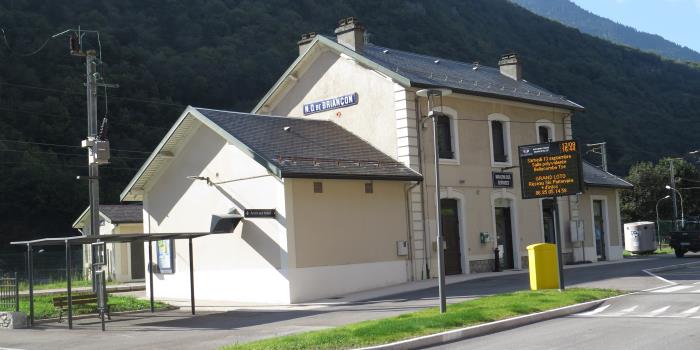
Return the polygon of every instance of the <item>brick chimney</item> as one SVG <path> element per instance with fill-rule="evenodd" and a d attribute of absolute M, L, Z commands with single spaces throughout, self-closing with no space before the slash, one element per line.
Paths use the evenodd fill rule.
<path fill-rule="evenodd" d="M 501 74 L 510 78 L 514 80 L 522 80 L 522 69 L 518 57 L 515 53 L 510 53 L 508 54 L 502 55 L 498 62 L 499 69 Z"/>
<path fill-rule="evenodd" d="M 355 51 L 362 51 L 365 40 L 364 38 L 365 30 L 364 26 L 354 17 L 349 17 L 340 20 L 338 26 L 335 31 L 337 42 Z"/>
<path fill-rule="evenodd" d="M 309 47 L 314 38 L 316 37 L 317 33 L 315 32 L 310 32 L 308 33 L 302 34 L 301 38 L 302 39 L 297 42 L 299 49 L 299 55 L 300 55 L 304 54 Z"/>

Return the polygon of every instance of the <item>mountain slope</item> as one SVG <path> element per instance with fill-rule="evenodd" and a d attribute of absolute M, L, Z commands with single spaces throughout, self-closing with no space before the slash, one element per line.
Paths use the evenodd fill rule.
<path fill-rule="evenodd" d="M 383 46 L 495 66 L 500 54 L 513 50 L 523 59 L 524 78 L 586 106 L 587 112 L 574 115 L 574 133 L 583 142 L 609 141 L 610 165 L 613 172 L 624 173 L 631 164 L 693 149 L 700 129 L 700 71 L 587 35 L 536 15 L 504 0 L 370 1 L 272 0 L 268 1 L 220 0 L 165 1 L 147 0 L 75 0 L 68 3 L 50 0 L 0 2 L 0 23 L 6 30 L 9 46 L 16 52 L 29 53 L 42 45 L 46 37 L 65 29 L 78 27 L 100 30 L 104 65 L 100 67 L 107 83 L 118 83 L 121 88 L 109 91 L 110 140 L 113 148 L 113 164 L 101 168 L 102 203 L 112 203 L 147 155 L 152 149 L 187 105 L 247 111 L 258 101 L 296 57 L 299 34 L 315 30 L 330 35 L 339 18 L 355 15 L 363 21 L 371 34 L 371 40 Z M 35 55 L 25 57 L 14 55 L 0 44 L 0 202 L 0 241 L 71 233 L 70 223 L 87 206 L 87 183 L 74 180 L 76 175 L 86 175 L 84 151 L 78 146 L 86 131 L 83 60 L 69 55 L 66 41 L 55 39 Z M 86 47 L 97 47 L 95 37 L 86 36 Z M 100 98 L 99 115 L 104 115 L 104 98 Z"/>
<path fill-rule="evenodd" d="M 569 0 L 509 0 L 541 16 L 554 20 L 571 27 L 576 28 L 585 33 L 611 41 L 619 44 L 637 48 L 643 51 L 655 53 L 661 56 L 675 60 L 700 63 L 700 53 L 686 47 L 677 44 L 657 35 L 639 31 L 634 28 L 617 23 L 611 20 L 592 13 L 580 7 Z"/>

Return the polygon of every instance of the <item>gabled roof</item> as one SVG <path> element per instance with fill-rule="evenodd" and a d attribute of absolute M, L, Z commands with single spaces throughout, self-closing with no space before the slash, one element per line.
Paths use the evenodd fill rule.
<path fill-rule="evenodd" d="M 584 108 L 560 95 L 556 94 L 523 79 L 515 80 L 501 74 L 499 68 L 478 65 L 387 48 L 368 43 L 360 53 L 374 62 L 405 77 L 410 80 L 411 86 L 426 87 L 446 87 L 466 94 L 507 99 L 536 104 L 576 110 L 583 110 Z"/>
<path fill-rule="evenodd" d="M 127 205 L 100 205 L 100 216 L 106 220 L 113 224 L 136 223 L 143 223 L 143 208 L 141 204 L 129 204 Z M 73 228 L 82 228 L 86 226 L 85 222 L 89 217 L 89 206 L 80 215 L 73 224 Z"/>
<path fill-rule="evenodd" d="M 362 139 L 331 121 L 315 120 L 288 117 L 268 116 L 237 112 L 188 107 L 127 186 L 120 196 L 121 200 L 137 200 L 136 191 L 141 188 L 167 164 L 167 159 L 173 157 L 172 151 L 176 149 L 176 143 L 185 138 L 188 131 L 192 129 L 193 119 L 198 120 L 248 155 L 277 177 L 284 178 L 313 178 L 418 181 L 423 180 L 421 175 L 383 153 Z M 179 130 L 182 126 L 186 131 Z"/>
<path fill-rule="evenodd" d="M 475 70 L 473 64 L 387 48 L 369 43 L 365 44 L 363 51 L 357 52 L 326 37 L 318 34 L 308 46 L 309 48 L 295 60 L 275 84 L 251 111 L 256 112 L 266 105 L 293 72 L 306 60 L 313 56 L 313 52 L 322 47 L 331 49 L 352 58 L 362 65 L 386 75 L 402 86 L 419 88 L 436 87 L 448 88 L 463 94 L 503 99 L 545 106 L 562 108 L 568 110 L 585 110 L 582 106 L 523 79 L 516 81 L 501 74 L 498 68 L 479 65 Z"/>
<path fill-rule="evenodd" d="M 594 187 L 608 187 L 613 188 L 628 189 L 633 187 L 632 184 L 617 176 L 603 170 L 587 162 L 583 162 L 583 175 L 585 184 Z"/>

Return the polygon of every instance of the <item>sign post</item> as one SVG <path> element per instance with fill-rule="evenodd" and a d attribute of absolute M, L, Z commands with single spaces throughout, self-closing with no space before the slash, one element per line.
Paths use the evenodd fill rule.
<path fill-rule="evenodd" d="M 575 195 L 583 192 L 583 182 L 581 158 L 577 142 L 573 140 L 519 146 L 521 189 L 523 199 L 544 198 L 552 198 L 554 207 L 555 229 L 555 244 L 557 248 L 557 254 L 559 281 L 559 289 L 564 291 L 565 287 L 563 276 L 563 263 L 561 257 L 561 248 L 559 224 L 559 210 L 557 197 Z"/>

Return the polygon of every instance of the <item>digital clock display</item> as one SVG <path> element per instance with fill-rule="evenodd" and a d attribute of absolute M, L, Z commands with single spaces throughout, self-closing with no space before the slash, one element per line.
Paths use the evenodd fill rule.
<path fill-rule="evenodd" d="M 523 199 L 553 197 L 574 195 L 583 191 L 583 181 L 580 155 L 577 142 L 573 140 L 562 141 L 540 144 L 519 146 L 521 182 L 522 195 Z"/>

